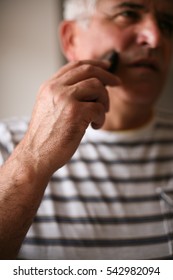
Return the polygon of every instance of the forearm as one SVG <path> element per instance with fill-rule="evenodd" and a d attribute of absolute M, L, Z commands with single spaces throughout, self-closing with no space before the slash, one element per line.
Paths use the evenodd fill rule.
<path fill-rule="evenodd" d="M 16 258 L 22 242 L 30 226 L 41 201 L 44 191 L 49 179 L 49 175 L 45 173 L 41 174 L 38 164 L 37 160 L 32 157 L 31 153 L 25 150 L 25 151 L 19 146 L 7 161 L 0 169 L 0 259 L 12 259 Z"/>
<path fill-rule="evenodd" d="M 67 65 L 41 87 L 37 97 L 35 105 L 29 126 L 25 136 L 9 159 L 0 170 L 0 258 L 15 258 L 29 227 L 38 208 L 50 177 L 54 172 L 68 162 L 76 150 L 84 134 L 87 127 L 91 123 L 93 128 L 100 128 L 103 124 L 105 119 L 105 115 L 109 108 L 109 100 L 107 91 L 104 85 L 117 86 L 117 81 L 112 74 L 108 73 L 107 69 L 109 64 L 97 61 L 84 61 L 82 62 L 77 62 Z"/>

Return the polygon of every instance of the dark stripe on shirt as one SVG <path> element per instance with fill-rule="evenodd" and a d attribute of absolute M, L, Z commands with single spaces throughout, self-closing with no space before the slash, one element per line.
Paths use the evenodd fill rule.
<path fill-rule="evenodd" d="M 156 130 L 157 129 L 169 130 L 170 132 L 170 129 L 173 129 L 173 125 L 170 123 L 157 123 L 155 126 Z"/>
<path fill-rule="evenodd" d="M 67 196 L 51 195 L 45 194 L 43 198 L 44 201 L 47 200 L 55 201 L 60 202 L 66 203 L 70 202 L 74 202 L 93 203 L 104 203 L 102 202 L 109 203 L 114 203 L 118 202 L 125 203 L 133 203 L 150 202 L 159 201 L 160 199 L 160 195 L 147 196 L 137 197 L 125 197 L 121 196 L 117 197 L 107 197 L 101 196 L 103 197 L 89 196 L 78 196 L 80 195 L 74 196 Z"/>
<path fill-rule="evenodd" d="M 157 163 L 161 163 L 173 161 L 173 156 L 169 156 L 165 157 L 155 158 L 137 159 L 126 159 L 112 160 L 108 160 L 99 158 L 95 159 L 90 159 L 84 158 L 76 159 L 72 158 L 69 162 L 68 164 L 74 164 L 82 162 L 88 164 L 103 163 L 109 165 L 118 164 L 116 165 L 125 164 L 130 164 L 128 165 L 137 164 L 144 164 Z"/>
<path fill-rule="evenodd" d="M 113 218 L 93 217 L 75 217 L 55 216 L 36 216 L 34 219 L 34 223 L 50 223 L 54 222 L 59 223 L 78 224 L 101 224 L 105 225 L 118 224 L 131 224 L 159 222 L 164 220 L 165 219 L 173 219 L 173 215 L 170 213 L 166 213 L 168 214 L 160 215 L 141 216 L 139 217 L 117 217 Z"/>
<path fill-rule="evenodd" d="M 160 139 L 156 140 L 149 140 L 143 141 L 123 142 L 117 142 L 113 141 L 113 142 L 96 141 L 94 142 L 90 141 L 84 142 L 84 141 L 79 144 L 85 146 L 87 145 L 100 146 L 98 145 L 111 146 L 118 146 L 130 148 L 134 147 L 147 146 L 160 145 L 172 145 L 173 143 L 173 139 Z"/>
<path fill-rule="evenodd" d="M 108 182 L 117 183 L 122 183 L 126 184 L 133 183 L 133 184 L 146 183 L 158 182 L 165 181 L 169 180 L 173 178 L 173 174 L 165 174 L 163 175 L 154 176 L 148 177 L 131 177 L 127 178 L 117 177 L 116 178 L 110 177 L 106 178 L 92 177 L 94 176 L 88 177 L 79 177 L 75 176 L 59 177 L 52 176 L 51 181 L 54 182 L 58 182 L 73 181 L 74 183 L 87 182 L 104 183 Z"/>
<path fill-rule="evenodd" d="M 60 246 L 65 246 L 86 247 L 119 247 L 132 246 L 136 246 L 151 245 L 164 243 L 168 242 L 168 238 L 165 234 L 160 236 L 156 236 L 145 238 L 125 239 L 116 239 L 111 240 L 99 239 L 95 240 L 89 239 L 67 239 L 61 238 L 63 239 L 56 238 L 58 239 L 48 238 L 40 238 L 34 237 L 36 238 L 31 238 L 27 237 L 24 241 L 24 244 L 33 245 L 47 245 L 51 246 L 55 245 Z M 173 239 L 173 234 L 171 237 L 172 241 Z"/>

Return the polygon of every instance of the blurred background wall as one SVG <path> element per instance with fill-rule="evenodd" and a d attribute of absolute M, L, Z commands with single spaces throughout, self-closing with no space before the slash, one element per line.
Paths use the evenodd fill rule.
<path fill-rule="evenodd" d="M 0 0 L 0 118 L 4 118 L 14 116 L 26 116 L 30 115 L 38 89 L 41 83 L 48 79 L 62 65 L 63 61 L 59 46 L 58 37 L 58 23 L 61 17 L 61 10 L 59 6 L 60 2 L 59 0 Z"/>
<path fill-rule="evenodd" d="M 61 0 L 0 0 L 0 118 L 5 118 L 15 116 L 30 116 L 34 102 L 39 86 L 53 74 L 64 62 L 60 49 L 57 35 L 58 31 L 58 23 L 61 18 Z M 172 74 L 165 90 L 165 94 L 159 103 L 159 107 L 173 111 L 173 66 L 172 68 Z"/>

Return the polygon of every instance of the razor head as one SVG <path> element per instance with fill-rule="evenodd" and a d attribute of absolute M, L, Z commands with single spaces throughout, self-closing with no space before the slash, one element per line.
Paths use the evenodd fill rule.
<path fill-rule="evenodd" d="M 114 51 L 112 51 L 106 54 L 106 55 L 102 57 L 102 59 L 110 61 L 111 64 L 109 68 L 108 69 L 109 72 L 111 73 L 115 73 L 116 70 L 118 65 L 118 54 Z"/>

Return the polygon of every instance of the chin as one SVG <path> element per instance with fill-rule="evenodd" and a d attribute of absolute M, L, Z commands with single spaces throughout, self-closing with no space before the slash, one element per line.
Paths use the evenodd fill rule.
<path fill-rule="evenodd" d="M 115 99 L 119 98 L 119 101 L 135 105 L 141 105 L 150 106 L 154 105 L 157 101 L 161 93 L 161 86 L 160 88 L 152 86 L 151 84 L 145 84 L 142 86 L 135 85 L 131 87 L 122 87 L 118 89 L 111 90 L 111 98 L 112 100 L 114 95 L 115 97 Z"/>
<path fill-rule="evenodd" d="M 130 93 L 130 91 L 124 95 L 124 99 L 126 99 L 126 101 L 137 105 L 150 105 L 148 106 L 155 104 L 158 99 L 160 95 L 158 91 L 149 91 L 146 87 L 146 90 L 142 89 L 143 90 L 132 90 Z"/>

